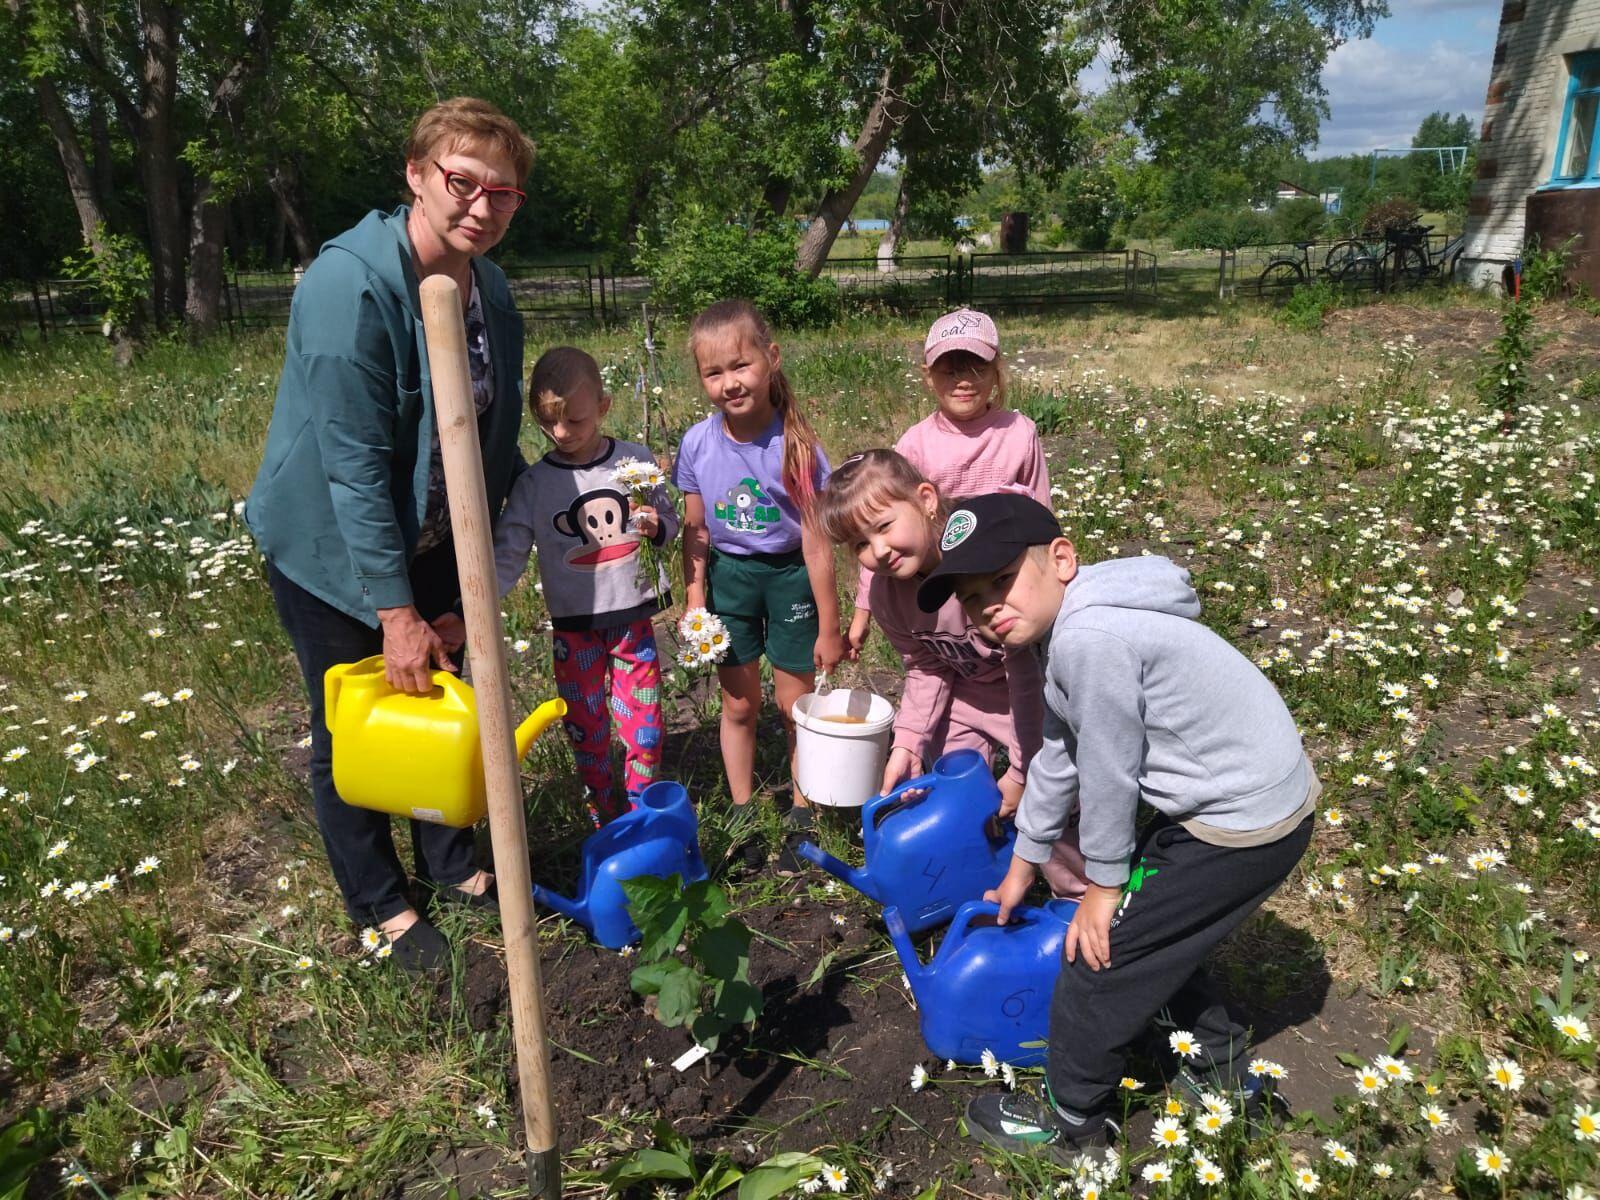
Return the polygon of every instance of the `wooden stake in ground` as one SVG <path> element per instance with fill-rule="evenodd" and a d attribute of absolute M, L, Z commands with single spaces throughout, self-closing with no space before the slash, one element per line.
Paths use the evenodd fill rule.
<path fill-rule="evenodd" d="M 460 292 L 453 279 L 432 275 L 419 285 L 435 405 L 479 719 L 487 801 L 507 965 L 515 1047 L 527 1145 L 529 1194 L 553 1199 L 561 1194 L 560 1159 L 549 1080 L 550 1070 L 521 785 L 476 409 L 473 401 Z"/>

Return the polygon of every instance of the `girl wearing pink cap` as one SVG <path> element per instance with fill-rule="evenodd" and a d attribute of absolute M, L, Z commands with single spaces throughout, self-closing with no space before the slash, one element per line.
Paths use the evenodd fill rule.
<path fill-rule="evenodd" d="M 904 433 L 894 447 L 944 496 L 957 498 L 1019 488 L 1050 508 L 1050 488 L 1044 456 L 1035 424 L 1028 417 L 1006 409 L 1006 372 L 995 324 L 989 315 L 962 308 L 935 319 L 924 340 L 923 379 L 938 404 L 934 412 Z M 872 573 L 863 568 L 847 638 L 852 656 L 858 655 L 871 627 L 869 592 Z M 1001 784 L 1010 808 L 1020 797 L 1020 784 Z M 906 772 L 912 773 L 915 764 L 905 763 Z M 1012 764 L 1020 773 L 1028 764 Z"/>

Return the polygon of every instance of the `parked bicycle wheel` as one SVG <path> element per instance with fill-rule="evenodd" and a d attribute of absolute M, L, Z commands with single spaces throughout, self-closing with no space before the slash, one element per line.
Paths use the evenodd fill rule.
<path fill-rule="evenodd" d="M 1368 255 L 1365 246 L 1358 238 L 1347 238 L 1335 242 L 1329 247 L 1324 260 L 1324 268 L 1337 278 L 1341 271 L 1357 259 Z"/>
<path fill-rule="evenodd" d="M 1340 286 L 1355 291 L 1374 291 L 1378 289 L 1381 275 L 1379 259 L 1370 254 L 1363 254 L 1345 262 L 1341 268 L 1334 272 L 1333 277 Z"/>
<path fill-rule="evenodd" d="M 1383 277 L 1388 290 L 1406 290 L 1420 286 L 1430 271 L 1427 258 L 1419 246 L 1400 243 L 1389 248 L 1383 259 Z"/>
<path fill-rule="evenodd" d="M 1256 285 L 1257 294 L 1262 296 L 1289 292 L 1298 284 L 1305 282 L 1306 277 L 1303 269 L 1297 261 L 1286 259 L 1280 259 L 1270 262 L 1257 278 Z"/>

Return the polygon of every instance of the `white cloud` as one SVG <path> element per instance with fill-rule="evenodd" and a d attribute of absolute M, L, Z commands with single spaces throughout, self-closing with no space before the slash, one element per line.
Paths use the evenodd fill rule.
<path fill-rule="evenodd" d="M 1375 40 L 1349 42 L 1334 51 L 1321 77 L 1328 94 L 1330 117 L 1322 123 L 1320 142 L 1314 153 L 1321 156 L 1366 152 L 1377 147 L 1407 147 L 1423 118 L 1431 111 L 1464 112 L 1476 122 L 1481 118 L 1493 50 L 1492 43 L 1468 50 L 1439 42 L 1410 50 Z M 1434 0 L 1433 8 L 1460 7 L 1449 0 Z"/>

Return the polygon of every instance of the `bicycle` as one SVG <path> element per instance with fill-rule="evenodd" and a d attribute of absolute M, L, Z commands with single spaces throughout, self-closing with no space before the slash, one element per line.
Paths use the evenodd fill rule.
<path fill-rule="evenodd" d="M 1447 280 L 1454 278 L 1464 250 L 1464 233 L 1446 238 L 1437 252 L 1432 249 L 1430 235 L 1434 226 L 1415 225 L 1410 227 L 1388 231 L 1385 236 L 1386 245 L 1381 264 L 1381 276 L 1389 290 L 1403 290 L 1418 286 L 1431 277 Z"/>
<path fill-rule="evenodd" d="M 1369 256 L 1362 256 L 1352 260 L 1331 265 L 1325 260 L 1321 267 L 1313 267 L 1309 249 L 1317 244 L 1313 241 L 1295 242 L 1299 256 L 1283 254 L 1272 258 L 1256 279 L 1255 288 L 1258 296 L 1289 290 L 1310 280 L 1312 276 L 1327 277 L 1340 286 L 1357 284 L 1376 275 L 1376 260 Z"/>

